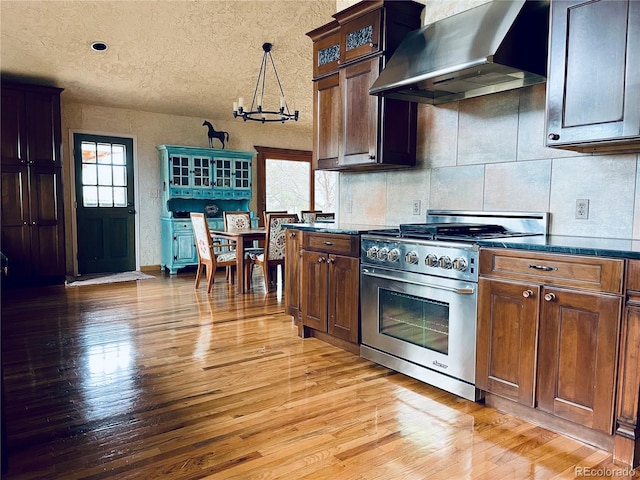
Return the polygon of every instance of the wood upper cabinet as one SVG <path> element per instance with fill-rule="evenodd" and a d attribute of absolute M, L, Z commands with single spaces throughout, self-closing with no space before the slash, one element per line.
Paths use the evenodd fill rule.
<path fill-rule="evenodd" d="M 352 235 L 305 232 L 302 241 L 300 296 L 301 318 L 304 326 L 320 332 L 325 332 L 332 336 L 351 343 L 359 343 L 359 236 Z"/>
<path fill-rule="evenodd" d="M 533 408 L 536 366 L 536 355 L 540 290 L 540 285 L 479 278 L 479 287 L 477 337 L 477 377 L 476 384 L 478 388 L 503 396 Z"/>
<path fill-rule="evenodd" d="M 316 169 L 333 169 L 339 166 L 341 148 L 342 128 L 342 91 L 340 87 L 340 76 L 338 72 L 314 82 L 314 113 L 313 160 Z"/>
<path fill-rule="evenodd" d="M 377 9 L 373 11 L 360 16 L 356 10 L 350 15 L 348 11 L 342 12 L 339 16 L 342 27 L 340 30 L 340 60 L 342 64 L 382 51 L 382 40 L 381 23 L 382 9 Z"/>
<path fill-rule="evenodd" d="M 487 391 L 609 435 L 613 432 L 613 421 L 620 321 L 621 315 L 624 260 L 484 248 L 480 254 L 480 267 L 477 354 L 477 385 Z"/>
<path fill-rule="evenodd" d="M 408 102 L 388 99 L 369 95 L 369 89 L 404 36 L 421 25 L 420 14 L 425 5 L 410 1 L 373 0 L 360 2 L 334 15 L 335 20 L 308 33 L 314 44 L 314 168 L 345 171 L 380 170 L 414 166 L 416 161 L 417 104 Z M 339 60 L 335 59 L 336 38 L 339 46 Z"/>
<path fill-rule="evenodd" d="M 2 200 L 0 216 L 2 220 L 1 235 L 2 250 L 9 260 L 9 273 L 6 283 L 13 285 L 32 285 L 63 282 L 65 274 L 65 251 L 61 157 L 60 94 L 62 90 L 57 88 L 2 82 L 1 167 Z"/>
<path fill-rule="evenodd" d="M 640 76 L 640 2 L 620 0 L 554 0 L 551 4 L 551 21 L 549 63 L 547 83 L 547 120 L 546 124 L 547 146 L 588 152 L 595 151 L 640 151 L 640 84 L 637 80 Z"/>
<path fill-rule="evenodd" d="M 32 165 L 46 167 L 61 167 L 61 155 L 60 94 L 63 89 L 6 83 L 2 83 L 2 132 L 1 159 L 2 165 Z"/>

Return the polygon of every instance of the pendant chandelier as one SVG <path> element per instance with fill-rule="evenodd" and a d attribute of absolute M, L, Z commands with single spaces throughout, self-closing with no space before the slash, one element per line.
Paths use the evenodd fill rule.
<path fill-rule="evenodd" d="M 240 97 L 237 102 L 233 102 L 233 114 L 234 118 L 240 117 L 245 121 L 249 120 L 263 122 L 285 122 L 292 119 L 297 121 L 299 113 L 296 109 L 293 114 L 289 110 L 274 62 L 271 53 L 272 43 L 265 43 L 261 46 L 264 52 L 260 69 L 250 107 L 247 111 L 245 107 L 244 102 L 244 98 Z M 267 57 L 270 60 L 279 89 L 279 96 L 280 102 L 279 109 L 269 110 L 263 106 L 266 79 L 267 61 Z"/>

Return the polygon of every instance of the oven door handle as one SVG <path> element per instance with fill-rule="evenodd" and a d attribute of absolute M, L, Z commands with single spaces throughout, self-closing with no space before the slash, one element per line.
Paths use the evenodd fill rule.
<path fill-rule="evenodd" d="M 401 279 L 397 277 L 389 275 L 385 275 L 378 273 L 370 273 L 366 268 L 362 268 L 362 275 L 367 275 L 371 277 L 385 279 L 393 281 L 400 281 L 404 283 L 408 283 L 416 285 L 429 287 L 437 289 L 442 290 L 448 291 L 460 294 L 473 294 L 475 290 L 474 288 L 468 286 L 460 288 L 456 288 L 422 282 L 416 282 L 406 279 Z"/>

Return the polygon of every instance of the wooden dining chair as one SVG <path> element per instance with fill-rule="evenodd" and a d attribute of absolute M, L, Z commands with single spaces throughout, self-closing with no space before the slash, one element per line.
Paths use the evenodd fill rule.
<path fill-rule="evenodd" d="M 265 288 L 268 292 L 271 281 L 272 270 L 279 265 L 284 265 L 285 257 L 285 235 L 286 231 L 281 225 L 291 223 L 298 223 L 299 220 L 297 214 L 279 213 L 271 213 L 267 215 L 265 238 L 265 249 L 264 253 L 252 256 L 253 263 L 262 267 L 265 283 Z"/>
<path fill-rule="evenodd" d="M 315 223 L 317 214 L 322 213 L 322 211 L 320 210 L 304 210 L 302 211 L 301 212 L 301 219 L 303 223 Z"/>
<path fill-rule="evenodd" d="M 218 254 L 214 253 L 214 245 L 211 238 L 208 225 L 204 213 L 199 213 L 191 212 L 190 215 L 194 237 L 198 258 L 198 263 L 194 288 L 198 289 L 203 270 L 205 270 L 207 281 L 207 293 L 211 292 L 217 267 L 229 267 L 229 281 L 232 285 L 235 280 L 234 276 L 236 261 L 235 251 L 231 251 Z"/>
<path fill-rule="evenodd" d="M 233 230 L 246 230 L 252 228 L 251 221 L 251 215 L 249 211 L 223 211 L 224 227 L 226 231 Z M 245 259 L 245 272 L 246 284 L 249 288 L 251 284 L 251 276 L 253 265 L 251 259 L 252 255 L 257 255 L 263 253 L 264 249 L 255 242 L 253 246 L 244 249 Z"/>
<path fill-rule="evenodd" d="M 331 212 L 321 212 L 316 214 L 315 222 L 322 221 L 326 221 L 324 222 L 330 221 L 334 221 L 335 219 L 335 213 Z"/>
<path fill-rule="evenodd" d="M 263 211 L 262 219 L 263 221 L 263 225 L 266 229 L 267 221 L 267 215 L 271 213 L 284 214 L 288 213 L 288 211 L 284 210 L 274 210 L 270 211 L 264 210 L 266 211 Z"/>

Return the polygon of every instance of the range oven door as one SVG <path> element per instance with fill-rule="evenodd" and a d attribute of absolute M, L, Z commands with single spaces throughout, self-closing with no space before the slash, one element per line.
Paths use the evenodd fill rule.
<path fill-rule="evenodd" d="M 449 279 L 362 265 L 361 270 L 361 308 L 362 356 L 369 358 L 369 353 L 377 357 L 370 359 L 454 393 L 475 400 L 478 394 L 475 389 L 476 314 L 477 300 L 477 283 Z M 404 370 L 414 367 L 429 370 L 420 376 Z M 406 369 L 396 368 L 396 358 Z M 384 357 L 389 361 L 377 361 Z"/>

